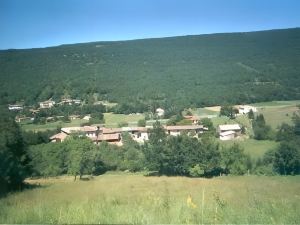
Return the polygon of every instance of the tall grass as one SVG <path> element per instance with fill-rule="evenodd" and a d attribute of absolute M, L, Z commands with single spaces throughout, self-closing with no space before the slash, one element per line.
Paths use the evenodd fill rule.
<path fill-rule="evenodd" d="M 264 223 L 273 224 L 284 223 L 293 224 L 300 223 L 300 177 L 258 177 L 254 176 L 236 177 L 222 177 L 211 179 L 196 179 L 181 177 L 145 177 L 141 175 L 123 174 L 110 174 L 97 177 L 90 181 L 72 181 L 72 177 L 34 181 L 42 183 L 40 188 L 12 194 L 0 200 L 0 223 L 103 223 L 110 224 L 121 223 L 144 224 L 193 223 L 204 224 L 208 223 L 213 224 L 227 223 L 240 224 L 260 224 Z M 189 205 L 188 197 L 195 207 Z"/>

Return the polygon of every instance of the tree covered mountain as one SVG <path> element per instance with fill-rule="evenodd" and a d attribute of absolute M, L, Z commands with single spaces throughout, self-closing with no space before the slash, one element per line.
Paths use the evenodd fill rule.
<path fill-rule="evenodd" d="M 295 99 L 300 99 L 300 28 L 241 33 L 231 33 L 174 37 L 125 41 L 84 43 L 37 49 L 15 50 L 6 50 L 0 51 L 0 102 L 5 104 L 20 101 L 30 104 L 51 98 L 60 99 L 64 94 L 74 98 L 89 99 L 96 95 L 100 99 L 129 104 L 155 104 L 165 106 L 187 107 L 231 103 L 246 103 L 260 101 Z"/>

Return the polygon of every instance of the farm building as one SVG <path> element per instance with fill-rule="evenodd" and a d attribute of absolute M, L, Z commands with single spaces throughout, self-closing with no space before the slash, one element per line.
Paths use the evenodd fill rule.
<path fill-rule="evenodd" d="M 196 134 L 203 133 L 204 129 L 203 125 L 183 125 L 181 126 L 165 126 L 166 133 L 173 136 L 177 136 L 185 132 L 189 134 Z"/>
<path fill-rule="evenodd" d="M 217 129 L 217 132 L 218 130 L 220 140 L 231 140 L 237 137 L 241 134 L 241 128 L 239 124 L 226 124 L 224 125 L 219 125 Z"/>
<path fill-rule="evenodd" d="M 236 132 L 234 131 L 226 131 L 221 133 L 220 134 L 219 136 L 220 140 L 233 140 L 236 136 Z"/>
<path fill-rule="evenodd" d="M 22 105 L 18 105 L 14 104 L 16 105 L 9 105 L 8 108 L 10 111 L 16 111 L 23 110 L 23 106 Z"/>
<path fill-rule="evenodd" d="M 55 105 L 55 101 L 49 100 L 42 102 L 39 103 L 41 109 L 42 108 L 50 108 L 54 106 Z"/>
<path fill-rule="evenodd" d="M 149 139 L 148 130 L 146 127 L 123 127 L 122 130 L 124 132 L 128 132 L 131 136 L 133 139 L 134 140 L 140 143 L 144 143 L 143 142 L 148 140 Z"/>
<path fill-rule="evenodd" d="M 185 119 L 192 121 L 192 124 L 198 124 L 198 123 L 200 120 L 201 119 L 197 116 L 184 116 Z"/>
<path fill-rule="evenodd" d="M 247 114 L 252 110 L 253 112 L 257 112 L 257 108 L 249 105 L 240 105 L 238 108 L 239 114 Z"/>
<path fill-rule="evenodd" d="M 62 132 L 59 133 L 54 135 L 50 137 L 50 141 L 53 142 L 62 142 L 64 141 L 67 136 L 68 138 L 68 135 L 66 133 Z"/>
<path fill-rule="evenodd" d="M 165 112 L 165 110 L 161 108 L 157 108 L 156 111 L 157 116 L 161 117 L 164 116 Z"/>
<path fill-rule="evenodd" d="M 117 146 L 122 146 L 121 134 L 119 133 L 112 133 L 110 134 L 99 134 L 99 135 L 94 137 L 90 137 L 92 141 L 96 144 L 99 144 L 97 143 L 101 142 L 105 141 L 109 143 L 119 145 Z"/>

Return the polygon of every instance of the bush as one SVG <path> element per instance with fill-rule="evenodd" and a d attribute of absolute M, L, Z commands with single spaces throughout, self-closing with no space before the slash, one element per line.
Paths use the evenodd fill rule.
<path fill-rule="evenodd" d="M 198 177 L 203 176 L 205 172 L 204 169 L 201 168 L 199 164 L 197 164 L 194 166 L 189 168 L 189 175 L 193 177 Z"/>

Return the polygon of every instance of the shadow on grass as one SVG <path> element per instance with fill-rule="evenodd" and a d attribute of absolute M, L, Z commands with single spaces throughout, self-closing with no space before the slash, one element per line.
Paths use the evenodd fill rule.
<path fill-rule="evenodd" d="M 228 173 L 228 172 L 221 168 L 216 168 L 218 169 L 211 170 L 197 176 L 192 176 L 188 174 L 177 174 L 165 173 L 157 171 L 148 171 L 143 175 L 146 177 L 158 177 L 162 176 L 173 177 L 182 176 L 180 177 L 198 178 L 205 178 L 209 179 L 222 176 L 226 176 Z"/>
<path fill-rule="evenodd" d="M 10 187 L 6 185 L 1 185 L 2 187 L 0 189 L 0 199 L 5 197 L 10 194 L 18 193 L 27 190 L 31 190 L 41 188 L 46 188 L 50 186 L 52 184 L 45 184 L 41 185 L 40 183 L 32 184 L 24 182 L 18 186 Z"/>

